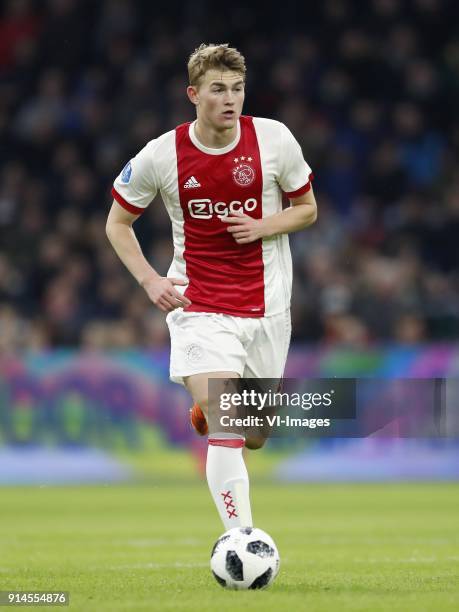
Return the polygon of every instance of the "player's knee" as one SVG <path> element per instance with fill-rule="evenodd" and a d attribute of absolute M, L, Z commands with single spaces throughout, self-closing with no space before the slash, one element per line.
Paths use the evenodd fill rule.
<path fill-rule="evenodd" d="M 259 449 L 263 447 L 266 441 L 266 437 L 258 436 L 251 435 L 246 437 L 245 442 L 245 447 L 251 450 L 255 450 Z"/>

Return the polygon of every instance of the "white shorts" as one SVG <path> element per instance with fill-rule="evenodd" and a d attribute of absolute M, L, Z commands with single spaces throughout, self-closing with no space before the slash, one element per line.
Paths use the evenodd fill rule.
<path fill-rule="evenodd" d="M 290 342 L 291 331 L 290 310 L 269 317 L 255 318 L 245 318 L 222 314 L 208 313 L 186 313 L 181 309 L 177 309 L 168 314 L 166 320 L 169 328 L 171 340 L 170 379 L 183 385 L 183 377 L 201 373 L 222 372 L 235 372 L 242 377 L 253 378 L 282 378 Z"/>

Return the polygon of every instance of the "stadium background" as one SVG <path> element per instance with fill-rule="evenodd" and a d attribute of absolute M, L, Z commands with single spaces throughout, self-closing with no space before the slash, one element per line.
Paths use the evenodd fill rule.
<path fill-rule="evenodd" d="M 314 227 L 290 237 L 294 262 L 293 341 L 287 371 L 291 376 L 457 378 L 459 370 L 459 248 L 459 181 L 458 176 L 459 36 L 454 2 L 446 0 L 373 0 L 363 3 L 341 0 L 301 3 L 287 0 L 276 10 L 266 10 L 265 3 L 234 1 L 224 7 L 207 1 L 154 3 L 138 1 L 12 0 L 1 3 L 0 29 L 0 485 L 52 484 L 142 482 L 148 486 L 195 484 L 205 497 L 202 472 L 206 443 L 192 435 L 187 424 L 188 395 L 168 381 L 168 336 L 163 314 L 153 308 L 116 257 L 104 234 L 112 181 L 126 162 L 149 140 L 194 116 L 185 94 L 187 56 L 202 42 L 228 42 L 243 51 L 249 66 L 245 112 L 285 121 L 297 138 L 312 169 L 320 217 Z M 459 476 L 458 440 L 376 439 L 274 442 L 247 459 L 253 482 L 278 487 L 281 482 L 457 480 Z M 158 198 L 134 227 L 149 260 L 163 274 L 171 258 L 170 223 Z M 5 518 L 29 501 L 27 490 L 5 488 Z M 42 507 L 78 508 L 77 494 L 59 501 L 51 487 Z M 306 505 L 323 494 L 302 484 Z M 362 511 L 373 496 L 362 496 L 352 511 Z M 382 493 L 377 507 L 386 507 Z"/>

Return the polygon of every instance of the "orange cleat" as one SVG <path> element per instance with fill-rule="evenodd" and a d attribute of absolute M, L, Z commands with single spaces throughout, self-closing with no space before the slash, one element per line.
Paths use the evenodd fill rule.
<path fill-rule="evenodd" d="M 200 436 L 204 436 L 208 434 L 208 425 L 204 414 L 198 404 L 194 404 L 190 411 L 190 421 L 193 427 Z"/>

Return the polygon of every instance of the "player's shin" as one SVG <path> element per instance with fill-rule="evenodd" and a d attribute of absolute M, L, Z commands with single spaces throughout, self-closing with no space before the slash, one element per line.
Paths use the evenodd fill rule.
<path fill-rule="evenodd" d="M 208 484 L 222 521 L 226 529 L 241 526 L 253 526 L 252 519 L 249 492 L 249 479 L 242 453 L 244 445 L 244 438 L 235 434 L 216 434 L 209 435 L 206 471 Z"/>

